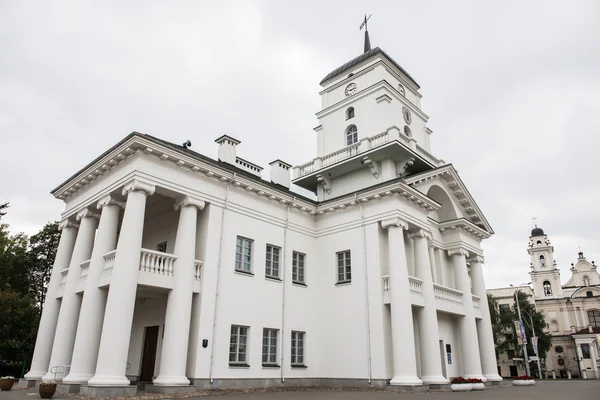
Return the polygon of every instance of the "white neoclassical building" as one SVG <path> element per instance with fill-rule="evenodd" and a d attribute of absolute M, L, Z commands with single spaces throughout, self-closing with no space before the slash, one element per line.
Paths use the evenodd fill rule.
<path fill-rule="evenodd" d="M 293 385 L 442 385 L 455 375 L 499 381 L 483 275 L 482 241 L 494 233 L 453 166 L 431 155 L 428 117 L 420 106 L 419 84 L 380 48 L 366 48 L 364 53 L 328 74 L 321 82 L 322 107 L 318 114 L 316 158 L 295 168 L 280 160 L 270 163 L 269 180 L 261 179 L 262 168 L 239 156 L 240 141 L 226 135 L 218 138 L 218 158 L 214 159 L 177 144 L 134 131 L 51 192 L 65 203 L 61 226 L 62 235 L 44 309 L 28 380 L 57 379 L 80 387 L 88 396 L 131 392 L 133 382 L 153 383 L 145 389 L 183 386 L 222 387 Z M 314 192 L 316 201 L 291 191 L 291 183 Z"/>

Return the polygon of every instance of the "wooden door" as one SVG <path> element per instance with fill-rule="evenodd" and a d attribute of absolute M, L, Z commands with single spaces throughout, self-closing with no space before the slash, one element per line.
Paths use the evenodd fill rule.
<path fill-rule="evenodd" d="M 140 382 L 151 382 L 153 378 L 157 348 L 157 344 L 159 331 L 159 326 L 151 326 L 145 328 L 144 340 L 142 352 L 142 359 L 140 375 Z"/>

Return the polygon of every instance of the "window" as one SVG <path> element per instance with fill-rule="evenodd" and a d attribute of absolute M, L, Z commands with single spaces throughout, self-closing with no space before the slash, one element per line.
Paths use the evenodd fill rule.
<path fill-rule="evenodd" d="M 305 332 L 293 331 L 291 333 L 291 363 L 292 367 L 295 366 L 304 366 L 304 359 L 305 337 Z"/>
<path fill-rule="evenodd" d="M 542 243 L 539 239 L 537 242 L 537 245 L 541 245 Z"/>
<path fill-rule="evenodd" d="M 540 258 L 540 264 L 543 268 L 544 267 L 546 266 L 545 257 L 543 255 L 540 255 L 539 260 Z"/>
<path fill-rule="evenodd" d="M 346 145 L 348 146 L 357 143 L 357 128 L 355 125 L 351 125 L 351 126 L 347 128 L 346 135 Z"/>
<path fill-rule="evenodd" d="M 591 291 L 586 291 L 586 297 L 593 297 L 593 292 Z"/>
<path fill-rule="evenodd" d="M 245 326 L 240 326 L 232 325 L 231 328 L 230 349 L 229 354 L 229 361 L 230 365 L 232 364 L 247 365 L 247 343 L 248 333 L 249 327 Z"/>
<path fill-rule="evenodd" d="M 559 329 L 557 321 L 551 321 L 551 331 L 554 332 L 558 332 L 559 330 Z"/>
<path fill-rule="evenodd" d="M 398 90 L 401 95 L 404 96 L 405 96 L 405 89 L 400 83 L 398 86 Z"/>
<path fill-rule="evenodd" d="M 294 251 L 292 257 L 292 279 L 293 283 L 305 284 L 305 254 Z"/>
<path fill-rule="evenodd" d="M 267 277 L 279 279 L 279 262 L 280 248 L 269 244 L 267 244 L 266 249 L 266 255 L 265 276 Z"/>
<path fill-rule="evenodd" d="M 591 358 L 590 351 L 590 345 L 588 344 L 581 344 L 580 347 L 581 347 L 582 355 L 584 359 L 589 359 Z"/>
<path fill-rule="evenodd" d="M 412 137 L 412 133 L 411 129 L 407 126 L 404 126 L 404 134 L 409 137 Z"/>
<path fill-rule="evenodd" d="M 166 241 L 158 244 L 157 243 L 156 249 L 159 253 L 160 252 L 166 253 L 167 249 L 167 243 Z"/>
<path fill-rule="evenodd" d="M 513 360 L 511 359 L 515 358 L 515 351 L 513 350 L 507 350 L 507 356 L 509 360 Z"/>
<path fill-rule="evenodd" d="M 238 236 L 236 246 L 236 250 L 235 269 L 239 271 L 246 272 L 251 272 L 252 246 L 253 240 Z"/>
<path fill-rule="evenodd" d="M 588 276 L 584 276 L 583 279 L 583 285 L 586 286 L 590 286 L 590 280 Z"/>
<path fill-rule="evenodd" d="M 499 311 L 501 314 L 505 313 L 510 312 L 510 305 L 508 304 L 499 304 Z"/>
<path fill-rule="evenodd" d="M 346 120 L 354 118 L 355 114 L 354 108 L 353 107 L 349 107 L 346 111 Z"/>
<path fill-rule="evenodd" d="M 263 331 L 262 361 L 263 365 L 277 365 L 277 350 L 278 330 L 274 329 L 270 329 L 264 328 Z"/>
<path fill-rule="evenodd" d="M 550 281 L 544 281 L 543 284 L 543 288 L 545 296 L 552 296 L 552 291 L 551 284 L 548 282 Z"/>
<path fill-rule="evenodd" d="M 337 255 L 337 283 L 343 283 L 351 281 L 351 250 L 336 253 Z"/>
<path fill-rule="evenodd" d="M 554 349 L 557 354 L 563 353 L 564 350 L 562 346 L 556 346 L 555 349 Z"/>
<path fill-rule="evenodd" d="M 589 324 L 593 327 L 595 327 L 600 328 L 600 311 L 598 310 L 590 310 L 587 312 L 588 316 Z"/>

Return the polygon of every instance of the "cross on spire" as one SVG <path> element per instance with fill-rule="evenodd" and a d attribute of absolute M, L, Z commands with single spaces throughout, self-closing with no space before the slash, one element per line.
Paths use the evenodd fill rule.
<path fill-rule="evenodd" d="M 372 15 L 372 14 L 367 17 L 365 13 L 364 19 L 362 23 L 359 28 L 359 32 L 364 26 L 365 30 L 364 49 L 364 53 L 370 52 L 371 48 L 370 41 L 368 31 L 368 27 L 367 25 L 368 21 Z"/>

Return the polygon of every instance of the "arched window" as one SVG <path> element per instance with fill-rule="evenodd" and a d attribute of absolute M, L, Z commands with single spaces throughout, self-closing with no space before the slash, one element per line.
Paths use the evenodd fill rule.
<path fill-rule="evenodd" d="M 595 327 L 600 328 L 600 311 L 598 310 L 590 310 L 587 312 L 588 316 L 589 324 L 593 327 Z"/>
<path fill-rule="evenodd" d="M 354 109 L 353 107 L 349 107 L 346 111 L 346 118 L 347 120 L 353 118 L 354 118 L 355 114 Z"/>
<path fill-rule="evenodd" d="M 593 297 L 593 292 L 591 291 L 586 291 L 586 297 L 590 298 Z"/>
<path fill-rule="evenodd" d="M 346 142 L 347 146 L 357 143 L 358 139 L 358 133 L 357 128 L 355 125 L 351 125 L 347 128 L 346 133 Z"/>
<path fill-rule="evenodd" d="M 562 346 L 556 346 L 554 349 L 556 353 L 559 353 L 557 354 L 563 353 L 564 350 Z"/>
<path fill-rule="evenodd" d="M 551 285 L 549 281 L 544 281 L 543 284 L 544 295 L 547 296 L 552 296 L 552 290 Z"/>
<path fill-rule="evenodd" d="M 584 276 L 583 279 L 583 285 L 585 286 L 589 286 L 590 284 L 590 280 L 588 276 Z"/>
<path fill-rule="evenodd" d="M 537 245 L 541 245 L 542 243 L 539 239 L 537 242 Z"/>
<path fill-rule="evenodd" d="M 405 89 L 400 83 L 398 86 L 398 90 L 401 95 L 404 96 L 405 96 Z"/>
<path fill-rule="evenodd" d="M 412 137 L 412 133 L 411 129 L 407 126 L 405 124 L 404 129 L 404 134 L 409 137 Z"/>
<path fill-rule="evenodd" d="M 545 257 L 542 255 L 539 256 L 540 261 L 540 265 L 543 267 L 545 267 L 546 266 Z"/>

